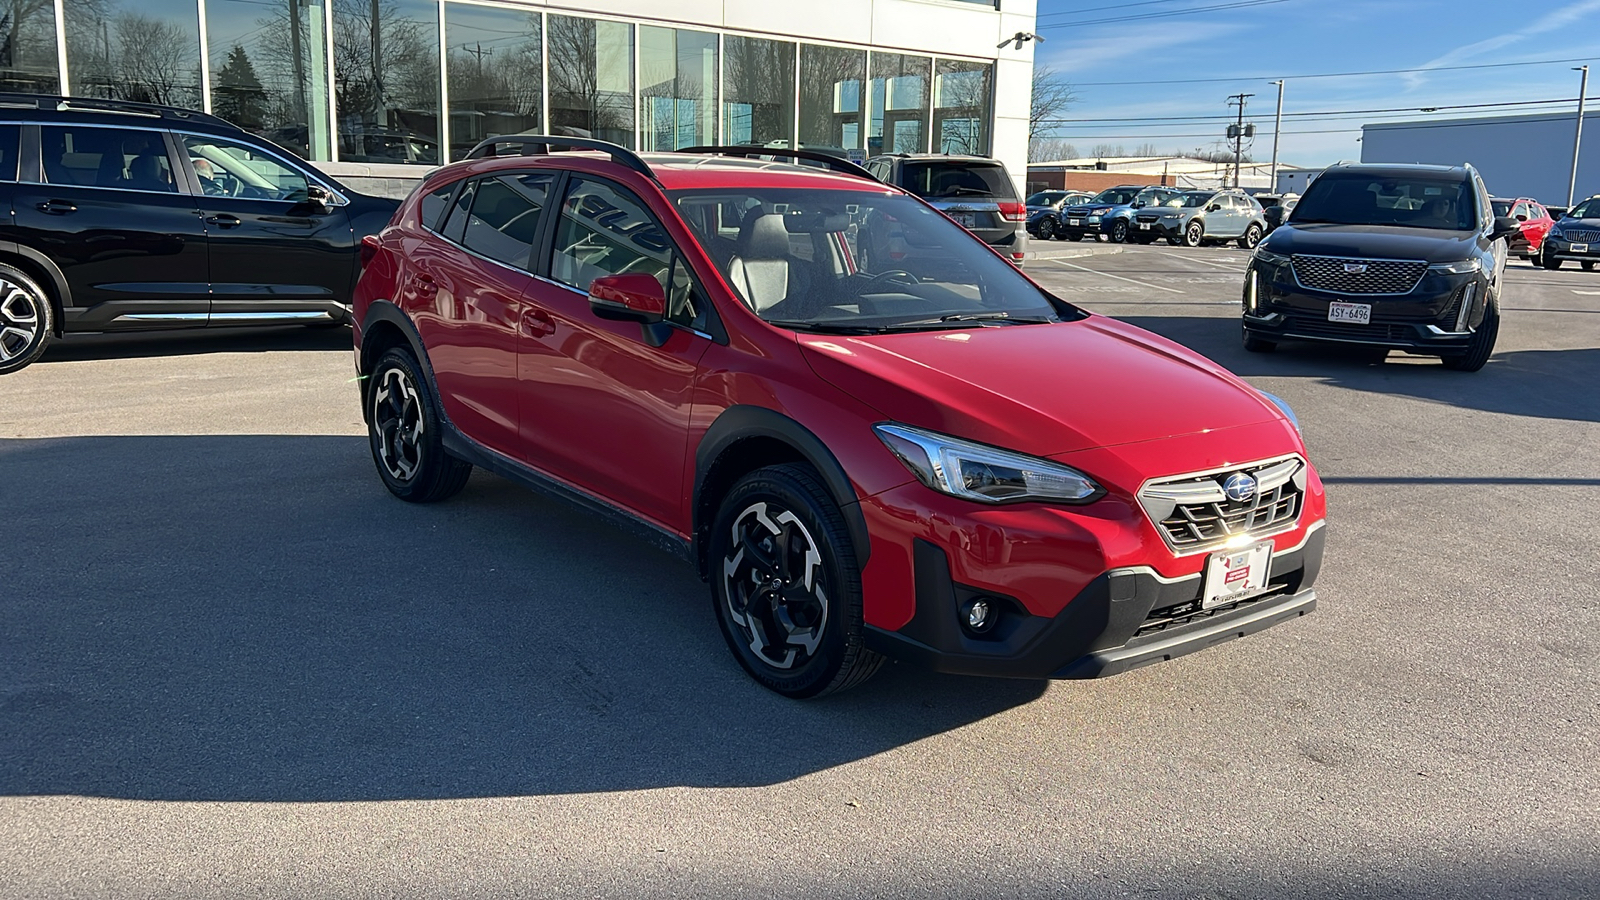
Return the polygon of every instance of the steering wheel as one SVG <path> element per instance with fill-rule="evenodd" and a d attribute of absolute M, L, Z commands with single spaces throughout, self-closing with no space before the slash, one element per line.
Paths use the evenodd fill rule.
<path fill-rule="evenodd" d="M 888 269 L 871 277 L 871 284 L 875 286 L 881 282 L 889 282 L 898 279 L 903 283 L 911 285 L 919 284 L 920 280 L 914 274 L 902 269 Z"/>

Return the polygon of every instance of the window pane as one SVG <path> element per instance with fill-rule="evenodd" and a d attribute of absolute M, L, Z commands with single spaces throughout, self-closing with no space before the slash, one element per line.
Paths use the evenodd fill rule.
<path fill-rule="evenodd" d="M 634 148 L 633 52 L 632 25 L 551 14 L 547 50 L 549 54 L 551 127 L 554 134 L 578 137 L 592 137 Z"/>
<path fill-rule="evenodd" d="M 308 183 L 304 173 L 288 166 L 257 148 L 235 142 L 211 138 L 188 136 L 183 139 L 185 150 L 198 176 L 203 193 L 209 195 L 298 202 L 306 199 Z"/>
<path fill-rule="evenodd" d="M 0 55 L 0 91 L 60 94 L 54 4 L 45 0 L 16 0 L 11 3 L 0 23 L 0 46 L 5 49 Z"/>
<path fill-rule="evenodd" d="M 161 133 L 152 131 L 81 127 L 42 126 L 41 131 L 41 156 L 47 183 L 162 192 L 176 192 L 167 150 Z"/>
<path fill-rule="evenodd" d="M 935 66 L 934 117 L 933 135 L 937 142 L 934 152 L 988 156 L 990 152 L 990 137 L 992 65 L 983 63 L 946 60 L 939 60 Z"/>
<path fill-rule="evenodd" d="M 868 139 L 869 154 L 927 152 L 928 118 L 928 80 L 932 61 L 926 57 L 874 52 L 870 54 L 871 78 L 871 120 Z"/>
<path fill-rule="evenodd" d="M 456 188 L 458 182 L 453 182 L 424 196 L 421 201 L 419 213 L 419 218 L 422 225 L 430 229 L 437 229 L 439 225 L 439 220 Z"/>
<path fill-rule="evenodd" d="M 803 147 L 832 148 L 865 151 L 862 119 L 866 70 L 866 52 L 841 48 L 802 45 L 800 49 L 800 142 Z M 857 152 L 853 158 L 861 158 L 865 153 Z"/>
<path fill-rule="evenodd" d="M 199 25 L 197 4 L 192 0 L 107 0 L 97 3 L 65 3 L 65 33 L 72 95 L 157 103 L 197 109 L 202 106 L 199 58 Z"/>
<path fill-rule="evenodd" d="M 554 176 L 543 173 L 481 179 L 470 211 L 462 242 L 466 247 L 485 256 L 518 268 L 527 269 L 532 245 Z"/>
<path fill-rule="evenodd" d="M 726 144 L 755 144 L 792 147 L 796 104 L 795 82 L 796 44 L 728 35 L 724 42 L 726 56 L 724 88 L 727 96 L 723 105 L 724 139 Z"/>
<path fill-rule="evenodd" d="M 448 59 L 451 159 L 461 159 L 484 138 L 503 134 L 538 133 L 542 130 L 542 105 L 541 14 L 534 12 L 449 3 L 445 15 Z"/>
<path fill-rule="evenodd" d="M 453 206 L 441 234 L 453 241 L 460 242 L 468 220 L 468 212 L 471 208 L 474 193 L 477 182 L 473 181 L 463 186 Z"/>
<path fill-rule="evenodd" d="M 325 0 L 206 0 L 206 10 L 213 113 L 309 159 L 331 160 L 332 139 L 329 112 L 326 12 Z"/>
<path fill-rule="evenodd" d="M 557 228 L 551 274 L 557 280 L 584 291 L 595 278 L 610 274 L 641 273 L 657 276 L 666 291 L 672 246 L 657 222 L 633 196 L 604 182 L 575 178 L 568 192 Z"/>
<path fill-rule="evenodd" d="M 335 81 L 338 113 L 339 155 L 342 161 L 436 165 L 441 160 L 438 141 L 439 83 L 438 5 L 426 0 L 380 0 L 374 3 L 334 0 Z"/>
<path fill-rule="evenodd" d="M 670 151 L 689 146 L 715 144 L 715 122 L 717 71 L 717 39 L 715 34 L 642 25 L 639 32 L 642 124 L 642 149 Z"/>

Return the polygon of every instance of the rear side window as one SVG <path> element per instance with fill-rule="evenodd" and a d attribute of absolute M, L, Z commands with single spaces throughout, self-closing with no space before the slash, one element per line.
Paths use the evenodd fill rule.
<path fill-rule="evenodd" d="M 41 157 L 46 183 L 173 193 L 176 189 L 169 157 L 162 132 L 115 128 L 43 126 L 41 130 Z"/>
<path fill-rule="evenodd" d="M 444 212 L 459 182 L 452 182 L 427 194 L 421 200 L 419 212 L 419 218 L 422 225 L 431 230 L 437 230 Z"/>
<path fill-rule="evenodd" d="M 20 136 L 20 127 L 16 125 L 0 125 L 0 181 L 16 181 L 18 174 L 18 156 Z"/>
<path fill-rule="evenodd" d="M 470 213 L 466 220 L 462 241 L 467 248 L 482 255 L 518 268 L 527 269 L 532 246 L 553 179 L 551 174 L 526 174 L 486 178 L 478 182 Z"/>
<path fill-rule="evenodd" d="M 1003 167 L 979 163 L 931 161 L 904 163 L 901 186 L 922 198 L 937 198 L 967 196 L 991 198 L 997 200 L 1015 200 L 1014 188 Z"/>

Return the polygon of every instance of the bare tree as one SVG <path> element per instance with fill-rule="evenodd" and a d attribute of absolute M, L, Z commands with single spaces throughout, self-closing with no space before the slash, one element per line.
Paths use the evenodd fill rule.
<path fill-rule="evenodd" d="M 1029 126 L 1029 138 L 1052 137 L 1061 123 L 1058 118 L 1080 99 L 1066 78 L 1047 64 L 1041 65 L 1036 64 L 1033 73 Z"/>
<path fill-rule="evenodd" d="M 56 66 L 53 0 L 6 0 L 0 3 L 0 85 L 9 90 L 53 92 L 59 88 Z"/>
<path fill-rule="evenodd" d="M 601 85 L 601 67 L 600 38 L 595 20 L 552 14 L 548 19 L 547 51 L 549 55 L 551 124 L 553 133 L 584 137 L 600 136 L 628 145 L 633 143 L 631 98 Z"/>
<path fill-rule="evenodd" d="M 978 155 L 986 152 L 986 111 L 992 89 L 992 68 L 987 65 L 940 60 L 936 68 L 933 151 Z"/>
<path fill-rule="evenodd" d="M 112 23 L 116 44 L 124 99 L 168 105 L 197 106 L 195 95 L 198 84 L 198 38 L 179 24 L 133 12 L 119 14 Z"/>
<path fill-rule="evenodd" d="M 1045 137 L 1037 138 L 1030 142 L 1029 155 L 1029 162 L 1039 162 L 1077 158 L 1079 154 L 1078 150 L 1073 144 L 1062 138 Z"/>

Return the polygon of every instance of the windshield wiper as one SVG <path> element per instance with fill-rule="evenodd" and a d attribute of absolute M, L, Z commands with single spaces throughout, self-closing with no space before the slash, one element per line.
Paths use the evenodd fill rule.
<path fill-rule="evenodd" d="M 1005 311 L 999 312 L 968 314 L 956 314 L 946 315 L 938 318 L 901 323 L 886 327 L 897 328 L 931 327 L 945 325 L 958 326 L 963 323 L 976 322 L 997 322 L 1005 324 L 1045 324 L 1061 321 L 1055 318 L 1032 316 L 1017 316 Z"/>
<path fill-rule="evenodd" d="M 773 320 L 764 320 L 769 324 L 777 327 L 806 332 L 836 334 L 876 334 L 883 333 L 883 326 L 857 325 L 841 323 L 817 322 L 798 320 Z"/>

